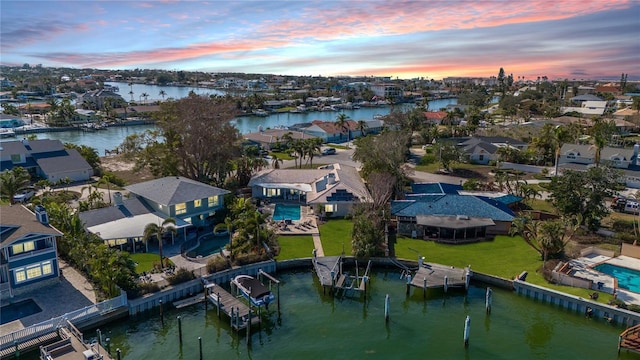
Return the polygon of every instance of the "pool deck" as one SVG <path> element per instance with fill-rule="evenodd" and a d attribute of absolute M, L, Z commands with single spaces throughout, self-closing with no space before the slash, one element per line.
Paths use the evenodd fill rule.
<path fill-rule="evenodd" d="M 603 285 L 602 291 L 613 294 L 614 286 L 614 278 L 608 275 L 599 272 L 593 269 L 594 266 L 604 263 L 636 270 L 640 271 L 640 259 L 635 258 L 622 255 L 617 257 L 612 257 L 596 254 L 591 254 L 569 261 L 573 268 L 573 272 L 571 275 L 591 280 L 595 283 L 601 282 Z M 640 293 L 638 293 L 619 288 L 615 290 L 618 298 L 626 303 L 640 305 Z"/>

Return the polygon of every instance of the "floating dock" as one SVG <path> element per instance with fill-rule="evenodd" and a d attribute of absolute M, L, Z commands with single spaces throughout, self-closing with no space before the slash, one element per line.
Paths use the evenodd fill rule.
<path fill-rule="evenodd" d="M 208 302 L 212 303 L 216 308 L 219 318 L 223 312 L 230 318 L 230 324 L 233 329 L 237 331 L 247 328 L 248 325 L 258 324 L 260 321 L 260 317 L 255 315 L 249 306 L 244 302 L 234 296 L 219 285 L 214 283 L 205 282 L 204 286 L 205 290 L 205 296 Z"/>
<path fill-rule="evenodd" d="M 456 268 L 452 266 L 448 266 L 432 263 L 425 263 L 419 262 L 418 270 L 412 278 L 408 279 L 408 285 L 425 290 L 429 288 L 444 288 L 445 292 L 446 292 L 448 288 L 468 288 L 471 275 L 471 271 L 469 267 L 461 268 Z"/>
<path fill-rule="evenodd" d="M 351 274 L 343 272 L 343 256 L 337 256 L 317 257 L 313 256 L 313 262 L 314 268 L 317 275 L 324 290 L 330 288 L 331 292 L 337 294 L 341 291 L 343 296 L 351 292 L 366 293 L 369 280 L 369 274 L 371 267 L 371 261 L 369 261 L 363 274 L 359 274 L 358 261 L 355 261 L 355 274 Z"/>
<path fill-rule="evenodd" d="M 619 337 L 618 354 L 622 348 L 623 349 L 637 353 L 640 353 L 640 324 L 629 328 L 622 332 Z"/>

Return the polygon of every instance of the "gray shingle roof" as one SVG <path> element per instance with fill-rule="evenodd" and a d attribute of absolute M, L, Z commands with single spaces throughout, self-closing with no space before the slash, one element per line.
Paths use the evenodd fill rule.
<path fill-rule="evenodd" d="M 79 213 L 80 220 L 86 228 L 128 217 L 150 213 L 155 211 L 147 205 L 144 201 L 137 198 L 131 198 L 123 200 L 123 205 L 119 206 L 114 206 L 92 210 Z"/>
<path fill-rule="evenodd" d="M 47 157 L 35 160 L 44 173 L 48 174 L 69 172 L 81 170 L 91 170 L 92 168 L 82 156 L 74 149 L 66 149 L 66 156 Z"/>
<path fill-rule="evenodd" d="M 445 195 L 422 196 L 415 199 L 398 201 L 392 201 L 391 205 L 392 215 L 406 217 L 415 217 L 419 215 L 446 215 L 450 216 L 461 215 L 466 215 L 470 217 L 484 218 L 488 218 L 499 221 L 511 221 L 514 217 L 513 213 L 507 209 L 500 209 L 504 204 L 491 204 L 489 201 L 481 199 L 475 196 L 447 194 Z"/>
<path fill-rule="evenodd" d="M 36 220 L 35 214 L 22 205 L 5 205 L 0 207 L 0 226 L 2 229 L 1 241 L 0 245 L 3 247 L 8 245 L 28 234 L 46 234 L 50 235 L 61 236 L 62 233 L 50 225 L 45 225 Z"/>
<path fill-rule="evenodd" d="M 42 139 L 40 140 L 27 140 L 28 146 L 31 150 L 30 152 L 33 153 L 49 152 L 63 150 L 64 148 L 63 144 L 60 140 Z"/>
<path fill-rule="evenodd" d="M 145 182 L 131 185 L 124 188 L 132 193 L 156 203 L 169 206 L 209 197 L 227 194 L 229 191 L 186 178 L 177 176 L 171 176 Z"/>

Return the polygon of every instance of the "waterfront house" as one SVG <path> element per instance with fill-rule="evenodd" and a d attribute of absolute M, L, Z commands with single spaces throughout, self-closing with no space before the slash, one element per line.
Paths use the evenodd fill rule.
<path fill-rule="evenodd" d="M 441 125 L 443 121 L 446 117 L 448 112 L 444 111 L 425 111 L 424 114 L 425 120 L 425 124 L 437 125 Z"/>
<path fill-rule="evenodd" d="M 244 137 L 247 140 L 252 144 L 256 145 L 263 149 L 270 150 L 274 148 L 276 144 L 283 143 L 282 139 L 288 132 L 293 140 L 314 138 L 314 136 L 307 134 L 303 132 L 285 129 L 267 129 L 261 131 L 245 134 Z"/>
<path fill-rule="evenodd" d="M 278 202 L 285 202 L 309 206 L 315 208 L 320 208 L 322 213 L 329 217 L 340 217 L 349 214 L 354 205 L 360 203 L 367 203 L 371 201 L 371 196 L 357 170 L 352 167 L 336 163 L 331 165 L 324 166 L 318 169 L 271 169 L 263 171 L 253 176 L 249 183 L 254 198 Z"/>
<path fill-rule="evenodd" d="M 396 200 L 391 202 L 391 215 L 395 217 L 397 222 L 397 230 L 399 234 L 412 237 L 450 243 L 460 243 L 491 239 L 494 235 L 508 234 L 512 221 L 515 216 L 509 205 L 518 202 L 522 199 L 509 194 L 494 192 L 472 192 L 464 191 L 460 185 L 441 183 L 413 183 L 411 192 L 406 195 L 405 200 Z"/>
<path fill-rule="evenodd" d="M 79 214 L 86 230 L 101 237 L 108 246 L 120 246 L 125 250 L 137 252 L 143 244 L 142 239 L 145 226 L 151 223 L 161 224 L 165 219 L 171 217 L 176 220 L 177 235 L 170 241 L 181 241 L 187 238 L 190 230 L 200 226 L 212 225 L 212 217 L 216 211 L 224 208 L 224 197 L 229 191 L 215 187 L 183 177 L 171 176 L 131 185 L 124 188 L 129 191 L 129 198 L 125 198 L 121 193 L 114 194 L 114 207 L 91 210 Z"/>
<path fill-rule="evenodd" d="M 100 90 L 89 91 L 79 96 L 76 101 L 77 104 L 86 108 L 90 109 L 99 110 L 103 110 L 106 104 L 111 103 L 111 107 L 115 107 L 118 104 L 126 104 L 126 102 L 122 96 L 112 91 L 103 90 L 99 89 Z"/>
<path fill-rule="evenodd" d="M 39 140 L 26 140 L 20 140 L 3 142 L 0 146 L 0 171 L 9 170 L 19 166 L 24 168 L 30 173 L 32 177 L 40 177 L 48 180 L 54 184 L 62 180 L 67 178 L 73 182 L 80 181 L 87 181 L 93 174 L 93 169 L 81 155 L 74 149 L 65 149 L 62 143 L 58 140 L 43 139 Z"/>
<path fill-rule="evenodd" d="M 638 163 L 638 157 L 640 150 L 640 145 L 636 144 L 633 148 L 603 147 L 600 153 L 600 164 L 609 166 L 613 168 L 621 170 L 623 174 L 623 180 L 626 186 L 632 188 L 640 188 L 640 166 Z M 561 148 L 558 163 L 559 173 L 565 170 L 586 171 L 590 166 L 594 166 L 595 162 L 595 147 L 588 144 L 564 144 Z"/>
<path fill-rule="evenodd" d="M 478 164 L 487 164 L 491 161 L 496 161 L 500 159 L 496 152 L 501 147 L 510 147 L 522 151 L 526 150 L 528 144 L 513 138 L 503 137 L 494 137 L 474 136 L 458 143 L 458 146 L 462 148 L 463 152 L 470 162 Z"/>
<path fill-rule="evenodd" d="M 63 234 L 48 223 L 48 216 L 43 206 L 36 206 L 35 213 L 21 205 L 5 205 L 0 207 L 0 294 L 2 299 L 14 296 L 23 291 L 29 291 L 57 280 L 59 275 L 59 268 L 56 239 Z"/>
<path fill-rule="evenodd" d="M 310 126 L 299 129 L 303 132 L 314 137 L 322 138 L 325 143 L 346 142 L 349 135 L 352 140 L 354 137 L 354 132 L 359 133 L 357 122 L 353 120 L 346 120 L 343 127 L 339 126 L 335 121 L 329 121 L 313 120 Z"/>

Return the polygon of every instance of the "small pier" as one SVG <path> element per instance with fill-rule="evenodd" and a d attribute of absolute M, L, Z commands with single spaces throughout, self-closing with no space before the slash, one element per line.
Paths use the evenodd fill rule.
<path fill-rule="evenodd" d="M 640 324 L 629 328 L 620 334 L 619 338 L 618 353 L 623 349 L 637 353 L 640 353 Z"/>
<path fill-rule="evenodd" d="M 247 328 L 247 326 L 260 323 L 260 317 L 255 315 L 249 306 L 244 302 L 234 296 L 219 285 L 214 283 L 205 282 L 204 286 L 205 290 L 205 296 L 208 302 L 212 303 L 216 308 L 218 316 L 219 318 L 223 312 L 225 314 L 230 318 L 230 323 L 232 328 L 237 331 Z"/>
<path fill-rule="evenodd" d="M 82 333 L 75 328 L 69 321 L 66 326 L 59 329 L 58 333 L 60 340 L 46 346 L 40 346 L 40 358 L 43 360 L 73 360 L 96 359 L 113 359 L 107 350 L 105 350 L 101 344 L 101 340 L 88 344 L 84 342 Z"/>
<path fill-rule="evenodd" d="M 407 284 L 425 290 L 429 288 L 444 288 L 445 293 L 449 287 L 467 289 L 471 275 L 471 271 L 469 267 L 461 268 L 456 268 L 452 266 L 448 266 L 432 263 L 424 263 L 419 260 L 419 267 L 413 278 Z"/>
<path fill-rule="evenodd" d="M 352 292 L 362 293 L 366 293 L 367 287 L 369 280 L 369 274 L 371 267 L 371 261 L 369 261 L 364 273 L 360 274 L 357 259 L 355 262 L 355 274 L 351 274 L 343 272 L 343 266 L 344 258 L 341 256 L 335 256 L 321 257 L 313 256 L 313 262 L 314 268 L 317 275 L 323 288 L 323 294 L 325 289 L 329 288 L 331 292 L 336 294 L 340 292 L 344 296 Z"/>

